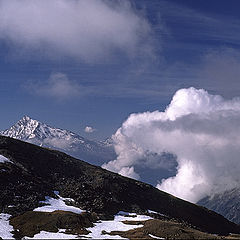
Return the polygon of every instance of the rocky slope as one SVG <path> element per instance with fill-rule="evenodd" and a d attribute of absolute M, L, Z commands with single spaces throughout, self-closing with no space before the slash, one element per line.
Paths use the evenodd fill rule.
<path fill-rule="evenodd" d="M 0 212 L 10 214 L 14 223 L 13 219 L 23 215 L 43 204 L 39 202 L 44 200 L 46 196 L 56 197 L 55 190 L 57 190 L 62 197 L 74 199 L 74 206 L 85 210 L 90 213 L 84 221 L 90 222 L 97 218 L 104 219 L 112 219 L 119 211 L 132 212 L 140 214 L 146 214 L 149 210 L 166 215 L 168 219 L 172 219 L 205 232 L 221 234 L 235 233 L 239 233 L 239 227 L 221 216 L 207 209 L 190 203 L 174 197 L 155 188 L 150 185 L 124 177 L 87 163 L 69 156 L 64 153 L 55 150 L 51 150 L 4 136 L 0 136 L 0 155 L 8 159 L 8 161 L 0 161 Z M 15 225 L 19 229 L 18 221 L 16 220 Z M 69 215 L 67 219 L 74 219 Z M 36 215 L 33 216 L 36 222 Z M 27 222 L 33 222 L 28 219 Z"/>
<path fill-rule="evenodd" d="M 103 141 L 92 141 L 82 137 L 70 131 L 52 127 L 38 121 L 34 120 L 27 116 L 25 116 L 11 127 L 4 131 L 0 131 L 0 135 L 2 135 L 29 142 L 37 145 L 51 148 L 63 151 L 75 157 L 82 159 L 89 162 L 93 164 L 100 165 L 107 161 L 112 160 L 116 157 L 113 147 L 109 140 Z"/>
<path fill-rule="evenodd" d="M 227 191 L 224 192 L 220 194 L 215 194 L 215 195 L 211 197 L 207 197 L 199 201 L 198 204 L 206 207 L 210 209 L 219 213 L 231 221 L 236 222 L 234 223 L 240 224 L 240 189 L 238 188 L 234 188 L 234 189 Z"/>

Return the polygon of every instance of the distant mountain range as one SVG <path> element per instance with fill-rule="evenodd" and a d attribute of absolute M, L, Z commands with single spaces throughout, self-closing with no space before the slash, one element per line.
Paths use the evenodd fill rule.
<path fill-rule="evenodd" d="M 222 216 L 210 210 L 177 198 L 161 191 L 150 185 L 116 174 L 74 158 L 56 150 L 52 150 L 4 136 L 0 136 L 0 238 L 10 238 L 23 239 L 24 237 L 47 238 L 60 239 L 66 233 L 65 238 L 71 239 L 75 238 L 86 239 L 92 238 L 97 239 L 102 238 L 115 239 L 120 237 L 130 239 L 225 239 L 208 233 L 224 235 L 231 233 L 239 234 L 240 230 L 239 226 L 229 221 Z"/>
<path fill-rule="evenodd" d="M 210 209 L 219 213 L 231 221 L 236 222 L 234 223 L 240 224 L 240 188 L 234 188 L 234 189 L 226 191 L 222 193 L 216 194 L 210 197 L 206 197 L 198 202 L 198 204 L 206 207 Z"/>
<path fill-rule="evenodd" d="M 35 144 L 41 146 L 60 150 L 65 152 L 77 158 L 79 158 L 96 165 L 101 165 L 105 162 L 115 159 L 116 155 L 110 138 L 105 141 L 95 141 L 89 140 L 70 131 L 52 127 L 38 121 L 32 119 L 28 116 L 24 116 L 23 118 L 18 121 L 15 125 L 4 131 L 0 131 L 0 135 L 7 136 Z"/>

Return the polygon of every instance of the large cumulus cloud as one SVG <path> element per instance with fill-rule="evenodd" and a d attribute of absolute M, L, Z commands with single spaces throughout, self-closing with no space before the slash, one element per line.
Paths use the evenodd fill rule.
<path fill-rule="evenodd" d="M 145 166 L 150 168 L 159 167 L 168 167 L 168 158 L 162 162 L 160 155 L 168 153 L 174 156 L 177 163 L 177 171 L 175 176 L 165 179 L 159 176 L 158 188 L 189 201 L 196 202 L 207 195 L 233 188 L 239 184 L 240 180 L 240 98 L 235 98 L 230 100 L 226 100 L 220 96 L 210 94 L 206 91 L 202 89 L 189 88 L 178 90 L 173 97 L 171 102 L 164 112 L 159 111 L 131 114 L 127 120 L 121 126 L 113 137 L 115 144 L 115 149 L 118 156 L 116 160 L 104 164 L 103 167 L 129 177 L 140 179 L 142 174 L 135 171 L 136 167 L 144 162 Z M 170 166 L 172 160 L 170 157 Z"/>

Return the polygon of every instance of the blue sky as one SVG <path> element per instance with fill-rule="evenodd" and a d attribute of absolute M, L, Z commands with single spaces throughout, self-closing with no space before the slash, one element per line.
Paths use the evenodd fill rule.
<path fill-rule="evenodd" d="M 109 136 L 117 130 L 130 113 L 158 110 L 163 110 L 170 101 L 172 96 L 177 89 L 192 86 L 205 89 L 212 93 L 222 94 L 226 99 L 239 95 L 240 86 L 239 82 L 240 68 L 240 16 L 239 12 L 240 2 L 236 0 L 225 1 L 213 0 L 175 0 L 163 1 L 159 0 L 115 1 L 86 1 L 64 0 L 55 1 L 5 0 L 0 0 L 0 91 L 1 113 L 0 129 L 6 129 L 24 115 L 28 115 L 50 125 L 67 129 L 88 137 L 101 139 Z M 98 130 L 92 133 L 84 133 L 85 126 L 90 126 Z"/>

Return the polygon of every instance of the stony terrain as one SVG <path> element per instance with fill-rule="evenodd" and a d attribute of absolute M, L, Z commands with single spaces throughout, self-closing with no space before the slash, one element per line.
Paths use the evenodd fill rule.
<path fill-rule="evenodd" d="M 148 210 L 160 213 L 167 216 L 163 221 L 175 221 L 179 224 L 184 224 L 185 227 L 205 232 L 224 235 L 231 233 L 239 233 L 239 227 L 218 214 L 207 209 L 190 203 L 158 190 L 150 185 L 124 177 L 87 163 L 69 156 L 61 152 L 44 148 L 28 143 L 7 137 L 0 136 L 0 154 L 10 160 L 5 162 L 0 162 L 0 212 L 7 213 L 11 215 L 10 223 L 17 229 L 21 229 L 22 233 L 30 230 L 28 225 L 24 225 L 24 222 L 32 223 L 41 219 L 41 224 L 38 224 L 38 232 L 42 227 L 52 227 L 45 223 L 49 221 L 53 224 L 52 228 L 61 228 L 67 223 L 71 223 L 71 231 L 85 231 L 84 229 L 92 224 L 96 219 L 105 220 L 112 219 L 119 211 L 132 212 L 139 214 L 149 214 Z M 54 191 L 57 190 L 62 197 L 74 199 L 73 205 L 87 211 L 86 215 L 78 216 L 69 213 L 55 212 L 49 215 L 42 213 L 31 212 L 32 210 L 42 205 L 39 201 L 44 201 L 46 196 L 55 197 Z M 147 220 L 142 229 L 150 229 L 149 224 L 152 226 L 163 223 L 156 221 L 151 224 Z M 32 227 L 30 231 L 35 231 Z M 182 230 L 187 232 L 191 230 Z"/>
<path fill-rule="evenodd" d="M 210 209 L 219 213 L 231 221 L 236 222 L 234 223 L 240 224 L 240 189 L 238 188 L 234 188 L 234 189 L 227 191 L 224 192 L 220 194 L 216 194 L 213 196 L 204 198 L 197 203 Z"/>

